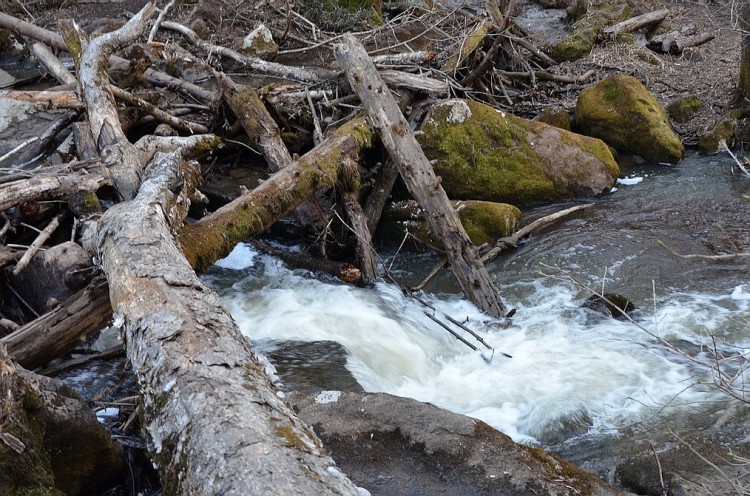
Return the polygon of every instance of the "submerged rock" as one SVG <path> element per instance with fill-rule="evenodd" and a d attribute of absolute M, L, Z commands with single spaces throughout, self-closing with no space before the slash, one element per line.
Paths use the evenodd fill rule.
<path fill-rule="evenodd" d="M 467 200 L 452 202 L 467 233 L 473 244 L 478 245 L 493 242 L 499 238 L 509 236 L 514 232 L 522 214 L 518 208 L 509 204 L 480 201 Z M 405 229 L 422 241 L 439 244 L 439 242 L 430 232 L 422 211 L 415 201 L 411 200 L 395 203 L 386 211 L 384 221 L 397 224 L 393 226 L 383 225 L 386 232 L 393 230 L 402 235 Z"/>
<path fill-rule="evenodd" d="M 678 163 L 684 155 L 684 147 L 680 139 L 671 128 L 665 110 L 638 80 L 630 76 L 616 76 L 600 82 L 581 91 L 577 104 L 575 114 L 576 125 L 583 134 L 599 138 L 620 152 L 641 156 L 647 160 L 655 162 Z"/>
<path fill-rule="evenodd" d="M 614 293 L 606 293 L 602 295 L 594 295 L 588 298 L 581 306 L 587 308 L 619 320 L 626 320 L 625 314 L 629 315 L 638 308 L 626 297 L 622 295 Z"/>
<path fill-rule="evenodd" d="M 449 197 L 457 199 L 472 199 L 523 205 L 599 195 L 608 192 L 619 174 L 619 168 L 607 146 L 600 140 L 575 134 L 540 122 L 532 121 L 498 111 L 487 105 L 472 101 L 453 99 L 434 105 L 426 118 L 419 140 L 428 158 L 433 160 L 435 171 L 442 179 L 442 184 Z"/>
<path fill-rule="evenodd" d="M 435 494 L 550 495 L 586 494 L 591 495 L 619 495 L 624 493 L 603 483 L 595 476 L 540 449 L 518 445 L 507 436 L 481 421 L 414 400 L 381 393 L 344 393 L 336 391 L 328 391 L 318 394 L 292 393 L 287 396 L 302 420 L 312 425 L 339 466 L 355 483 L 376 495 L 397 494 L 402 496 Z"/>

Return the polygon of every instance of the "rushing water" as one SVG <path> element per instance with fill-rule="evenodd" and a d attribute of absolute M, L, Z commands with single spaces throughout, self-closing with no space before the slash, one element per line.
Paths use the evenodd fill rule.
<path fill-rule="evenodd" d="M 707 254 L 730 245 L 744 250 L 750 241 L 746 227 L 733 225 L 746 217 L 750 180 L 730 174 L 730 162 L 722 158 L 691 156 L 678 167 L 648 166 L 632 167 L 613 193 L 586 210 L 542 230 L 518 250 L 499 258 L 488 266 L 508 306 L 518 309 L 510 329 L 499 326 L 462 298 L 448 273 L 427 288 L 429 301 L 437 308 L 436 316 L 448 314 L 471 325 L 496 351 L 488 364 L 489 353 L 470 350 L 427 317 L 423 306 L 387 282 L 365 289 L 348 286 L 299 270 L 290 270 L 279 261 L 241 245 L 205 277 L 217 289 L 239 325 L 260 351 L 270 351 L 281 341 L 337 341 L 349 351 L 347 367 L 364 389 L 407 396 L 482 419 L 521 442 L 548 445 L 577 444 L 578 454 L 567 454 L 580 462 L 604 439 L 615 438 L 646 422 L 659 429 L 695 415 L 708 415 L 725 407 L 724 396 L 700 382 L 713 380 L 704 367 L 660 344 L 654 334 L 672 341 L 691 356 L 708 359 L 709 333 L 723 340 L 717 345 L 726 353 L 750 349 L 750 284 L 745 283 L 748 266 L 745 259 L 713 261 L 678 258 L 659 244 L 660 240 L 678 252 Z M 595 289 L 625 294 L 638 305 L 637 324 L 608 318 L 580 306 L 590 294 L 568 276 Z M 398 254 L 391 273 L 406 282 L 418 281 L 436 259 L 426 254 Z M 555 205 L 527 213 L 531 218 L 563 207 Z"/>

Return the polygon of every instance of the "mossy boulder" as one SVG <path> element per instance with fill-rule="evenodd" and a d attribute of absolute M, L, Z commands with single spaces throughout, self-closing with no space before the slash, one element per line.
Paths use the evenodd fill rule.
<path fill-rule="evenodd" d="M 719 142 L 723 140 L 729 147 L 733 146 L 739 125 L 739 115 L 731 111 L 730 113 L 724 116 L 707 132 L 699 136 L 699 150 L 703 153 L 709 154 L 716 153 L 718 149 Z"/>
<path fill-rule="evenodd" d="M 703 105 L 699 97 L 695 95 L 688 95 L 674 101 L 667 106 L 667 111 L 669 115 L 675 122 L 682 123 L 688 122 Z"/>
<path fill-rule="evenodd" d="M 512 205 L 492 202 L 467 200 L 451 202 L 458 213 L 462 224 L 473 244 L 478 245 L 493 242 L 502 237 L 510 236 L 514 231 L 523 214 L 518 208 Z M 430 244 L 440 244 L 439 240 L 431 234 L 422 210 L 416 202 L 412 200 L 393 203 L 386 211 L 384 217 L 386 233 L 393 233 L 401 237 L 406 230 L 420 240 Z"/>
<path fill-rule="evenodd" d="M 665 110 L 638 80 L 630 76 L 616 76 L 600 82 L 581 91 L 575 111 L 575 120 L 579 131 L 583 134 L 599 138 L 620 152 L 637 155 L 654 162 L 678 163 L 684 155 L 684 146 L 671 127 Z"/>
<path fill-rule="evenodd" d="M 553 108 L 549 107 L 543 110 L 537 117 L 536 120 L 567 131 L 571 131 L 571 121 L 570 116 L 566 110 L 560 107 Z"/>
<path fill-rule="evenodd" d="M 597 139 L 579 135 L 539 122 L 520 118 L 478 102 L 454 99 L 434 105 L 429 112 L 418 138 L 427 157 L 432 160 L 436 174 L 441 176 L 443 187 L 450 198 L 482 200 L 517 205 L 528 205 L 581 197 L 591 197 L 608 192 L 619 174 L 619 168 L 606 144 Z"/>
<path fill-rule="evenodd" d="M 560 41 L 550 48 L 550 53 L 551 57 L 558 62 L 568 62 L 577 60 L 589 54 L 595 43 L 595 36 L 594 32 L 586 30 L 581 30 L 573 33 Z"/>
<path fill-rule="evenodd" d="M 29 372 L 11 363 L 6 355 L 4 346 L 0 345 L 0 391 L 3 399 L 0 411 L 0 494 L 60 496 L 64 494 L 100 494 L 117 483 L 125 468 L 122 448 L 114 443 L 108 430 L 98 422 L 95 416 L 77 394 L 59 381 Z"/>

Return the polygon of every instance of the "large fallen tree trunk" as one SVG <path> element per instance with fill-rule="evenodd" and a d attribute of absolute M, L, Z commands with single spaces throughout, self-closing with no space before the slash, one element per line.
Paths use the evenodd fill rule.
<path fill-rule="evenodd" d="M 150 178 L 144 182 L 136 199 L 111 208 L 101 219 L 98 243 L 102 266 L 110 284 L 110 297 L 116 317 L 123 326 L 128 355 L 142 388 L 144 421 L 150 452 L 159 469 L 166 494 L 222 495 L 227 494 L 356 494 L 354 486 L 336 469 L 317 438 L 276 394 L 249 345 L 215 293 L 204 286 L 173 241 L 168 219 L 178 219 L 183 216 L 172 211 L 183 203 L 171 190 L 171 185 L 180 184 L 180 156 L 173 154 L 159 154 L 152 164 Z"/>
<path fill-rule="evenodd" d="M 116 324 L 122 327 L 129 360 L 141 386 L 144 425 L 149 451 L 158 468 L 165 494 L 223 495 L 228 494 L 356 494 L 356 487 L 333 466 L 333 461 L 325 455 L 319 440 L 279 397 L 249 345 L 215 293 L 204 286 L 173 240 L 173 231 L 184 222 L 195 185 L 196 171 L 183 161 L 190 146 L 164 153 L 169 144 L 184 143 L 186 138 L 156 140 L 150 148 L 148 139 L 131 146 L 115 123 L 101 116 L 113 115 L 113 99 L 104 90 L 107 82 L 101 66 L 114 46 L 140 35 L 154 6 L 148 4 L 122 28 L 92 41 L 82 55 L 81 76 L 90 75 L 82 87 L 99 152 L 110 150 L 105 159 L 113 167 L 111 160 L 127 150 L 129 162 L 119 165 L 123 174 L 115 182 L 123 198 L 136 197 L 109 209 L 98 222 L 96 232 L 87 239 L 93 244 L 109 284 L 109 294 Z M 133 188 L 142 169 L 146 178 L 139 188 Z M 193 145 L 201 142 L 201 137 L 190 137 Z"/>
<path fill-rule="evenodd" d="M 503 304 L 491 279 L 466 233 L 441 184 L 389 90 L 370 61 L 364 48 L 353 35 L 345 35 L 342 43 L 336 46 L 335 52 L 338 63 L 346 72 L 349 81 L 367 110 L 370 119 L 380 135 L 383 143 L 411 194 L 425 211 L 430 230 L 443 242 L 454 273 L 466 296 L 484 312 L 495 317 L 504 317 L 508 312 Z"/>

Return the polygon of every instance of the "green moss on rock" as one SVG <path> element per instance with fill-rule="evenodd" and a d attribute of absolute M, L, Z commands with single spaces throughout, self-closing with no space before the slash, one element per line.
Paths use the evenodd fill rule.
<path fill-rule="evenodd" d="M 637 79 L 630 76 L 615 76 L 583 90 L 579 97 L 574 117 L 581 133 L 599 138 L 621 152 L 640 155 L 648 161 L 674 163 L 680 161 L 684 153 L 684 146 L 670 126 L 665 110 Z"/>
<path fill-rule="evenodd" d="M 703 105 L 700 99 L 695 95 L 688 95 L 690 96 L 683 97 L 676 100 L 667 106 L 667 111 L 669 115 L 675 122 L 684 123 L 690 120 L 694 115 Z"/>
<path fill-rule="evenodd" d="M 521 211 L 513 205 L 483 201 L 453 201 L 452 203 L 466 232 L 473 244 L 478 245 L 486 243 L 491 243 L 502 237 L 510 236 L 515 230 L 522 216 Z M 407 230 L 418 239 L 426 243 L 440 246 L 440 240 L 431 234 L 423 213 L 414 200 L 392 204 L 385 213 L 385 234 L 400 239 Z"/>
<path fill-rule="evenodd" d="M 435 171 L 442 179 L 442 184 L 449 197 L 456 199 L 471 199 L 525 205 L 578 197 L 589 197 L 608 192 L 620 171 L 607 146 L 599 140 L 575 134 L 543 123 L 520 118 L 477 102 L 460 100 L 450 100 L 433 106 L 425 120 L 419 140 L 427 157 L 433 161 Z"/>
<path fill-rule="evenodd" d="M 716 153 L 718 149 L 719 142 L 723 140 L 731 147 L 734 142 L 738 127 L 738 117 L 730 113 L 722 118 L 710 131 L 704 134 L 699 137 L 699 150 L 703 153 L 709 154 Z"/>
<path fill-rule="evenodd" d="M 536 120 L 567 131 L 571 131 L 571 125 L 570 114 L 562 108 L 545 108 L 539 115 Z"/>
<path fill-rule="evenodd" d="M 558 62 L 565 62 L 577 60 L 589 54 L 594 45 L 594 37 L 592 33 L 575 32 L 574 33 L 560 41 L 551 48 L 551 57 Z"/>

